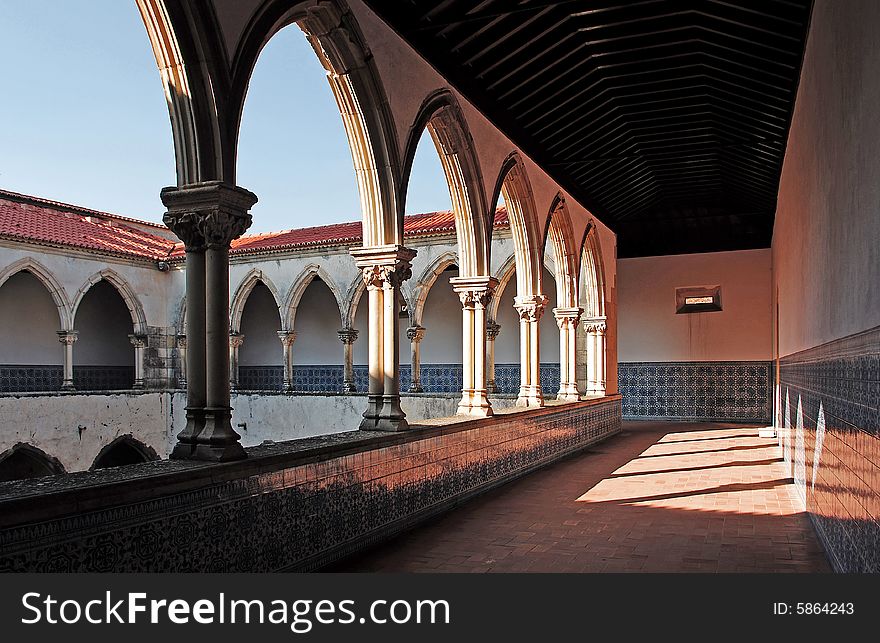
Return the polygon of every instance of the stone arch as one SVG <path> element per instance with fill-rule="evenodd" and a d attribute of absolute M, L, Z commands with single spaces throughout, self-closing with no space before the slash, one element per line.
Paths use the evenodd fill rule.
<path fill-rule="evenodd" d="M 496 184 L 492 204 L 497 203 L 499 195 L 503 196 L 508 212 L 516 261 L 517 297 L 530 297 L 542 294 L 542 247 L 533 193 L 522 159 L 517 152 L 512 152 L 502 165 Z"/>
<path fill-rule="evenodd" d="M 404 208 L 413 160 L 422 132 L 427 130 L 433 141 L 440 159 L 448 185 L 454 215 L 460 262 L 459 267 L 461 277 L 488 276 L 490 256 L 493 219 L 485 202 L 483 180 L 472 137 L 458 102 L 449 90 L 442 89 L 431 93 L 422 104 L 410 129 L 405 149 L 403 164 L 400 194 L 398 201 L 399 207 Z"/>
<path fill-rule="evenodd" d="M 580 264 L 578 248 L 575 244 L 573 228 L 569 212 L 564 198 L 560 193 L 553 200 L 548 216 L 548 221 L 545 227 L 545 241 L 542 245 L 542 252 L 547 266 L 546 248 L 547 240 L 551 243 L 553 250 L 553 262 L 552 271 L 555 277 L 557 298 L 556 307 L 575 308 L 578 304 L 578 269 Z"/>
<path fill-rule="evenodd" d="M 579 305 L 584 308 L 584 317 L 605 317 L 605 281 L 604 264 L 598 232 L 594 220 L 589 220 L 581 245 L 578 270 L 579 280 Z"/>
<path fill-rule="evenodd" d="M 263 3 L 248 23 L 241 37 L 231 65 L 230 111 L 234 122 L 230 153 L 234 160 L 240 121 L 249 81 L 260 52 L 269 40 L 283 28 L 295 23 L 302 29 L 324 67 L 341 115 L 355 167 L 363 217 L 363 245 L 367 247 L 403 243 L 403 215 L 398 203 L 397 175 L 399 167 L 398 146 L 389 105 L 377 69 L 354 16 L 343 0 L 309 0 L 293 4 L 284 0 L 270 0 Z"/>
<path fill-rule="evenodd" d="M 37 447 L 22 442 L 16 444 L 0 454 L 0 482 L 63 474 L 66 470 L 57 458 L 50 456 Z"/>
<path fill-rule="evenodd" d="M 499 283 L 495 290 L 495 295 L 490 302 L 487 312 L 487 318 L 492 321 L 496 320 L 502 296 L 509 283 L 516 271 L 516 255 L 512 255 L 502 264 L 498 274 Z"/>
<path fill-rule="evenodd" d="M 122 298 L 130 313 L 134 334 L 145 334 L 147 330 L 146 317 L 141 302 L 124 278 L 111 269 L 104 269 L 90 276 L 77 292 L 72 308 L 71 320 L 75 322 L 77 312 L 85 295 L 94 285 L 103 280 L 111 284 Z"/>
<path fill-rule="evenodd" d="M 336 284 L 324 268 L 317 264 L 309 264 L 294 281 L 284 301 L 282 309 L 282 322 L 284 329 L 295 330 L 295 318 L 298 307 L 304 293 L 315 277 L 319 277 L 330 290 L 334 297 L 343 327 L 345 328 L 346 316 L 344 300 Z"/>
<path fill-rule="evenodd" d="M 66 293 L 62 285 L 48 269 L 31 257 L 26 257 L 11 264 L 0 272 L 0 288 L 11 277 L 21 272 L 28 272 L 44 285 L 49 292 L 58 310 L 60 329 L 67 330 L 71 329 L 72 320 L 71 307 Z"/>
<path fill-rule="evenodd" d="M 282 306 L 279 291 L 269 277 L 261 270 L 254 268 L 249 271 L 242 280 L 239 285 L 232 300 L 230 307 L 230 332 L 240 332 L 241 321 L 247 300 L 254 288 L 259 283 L 264 284 L 272 294 L 279 311 L 279 314 L 283 321 Z"/>
<path fill-rule="evenodd" d="M 130 433 L 118 437 L 102 448 L 91 465 L 90 470 L 100 469 L 152 461 L 160 459 L 155 450 L 135 438 Z"/>
<path fill-rule="evenodd" d="M 412 305 L 410 309 L 411 324 L 416 325 L 421 325 L 424 308 L 429 293 L 437 279 L 449 266 L 454 265 L 461 269 L 459 262 L 459 257 L 456 252 L 447 251 L 438 256 L 421 274 L 415 284 L 412 293 Z"/>
<path fill-rule="evenodd" d="M 343 328 L 354 328 L 355 318 L 361 297 L 366 289 L 366 285 L 360 271 L 350 285 L 345 296 L 343 307 Z"/>

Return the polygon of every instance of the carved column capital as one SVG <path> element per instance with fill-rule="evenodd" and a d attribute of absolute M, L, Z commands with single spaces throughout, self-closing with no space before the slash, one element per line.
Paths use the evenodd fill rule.
<path fill-rule="evenodd" d="M 251 224 L 252 219 L 249 210 L 257 201 L 257 197 L 249 191 L 236 186 L 230 186 L 218 180 L 184 186 L 164 188 L 161 192 L 161 198 L 167 209 L 162 221 L 184 242 L 187 251 L 202 250 L 207 247 L 223 248 L 228 247 L 232 241 L 242 235 Z"/>
<path fill-rule="evenodd" d="M 491 301 L 497 286 L 499 282 L 496 278 L 487 276 L 479 276 L 477 277 L 454 277 L 449 279 L 454 291 L 458 294 L 463 307 L 467 309 L 486 309 Z"/>
<path fill-rule="evenodd" d="M 493 341 L 497 338 L 500 333 L 501 329 L 500 325 L 494 321 L 489 320 L 486 325 L 486 332 L 488 341 Z"/>
<path fill-rule="evenodd" d="M 359 331 L 355 329 L 351 328 L 344 328 L 337 331 L 338 339 L 345 345 L 350 345 L 354 343 L 357 339 L 359 335 Z"/>
<path fill-rule="evenodd" d="M 78 337 L 78 331 L 74 330 L 62 330 L 56 332 L 58 336 L 59 342 L 65 345 L 73 345 L 77 341 Z"/>
<path fill-rule="evenodd" d="M 412 276 L 412 268 L 411 263 L 416 255 L 416 251 L 397 245 L 368 248 L 356 248 L 351 250 L 351 254 L 355 257 L 356 265 L 362 272 L 362 276 L 368 289 L 398 288 L 406 280 Z"/>
<path fill-rule="evenodd" d="M 182 349 L 186 349 L 187 345 L 187 338 L 186 334 L 176 334 L 176 341 L 177 347 Z"/>
<path fill-rule="evenodd" d="M 541 293 L 537 295 L 521 297 L 517 296 L 514 300 L 514 306 L 518 313 L 521 320 L 532 322 L 538 322 L 542 316 L 549 301 L 547 297 Z"/>
<path fill-rule="evenodd" d="M 425 335 L 426 328 L 419 325 L 408 327 L 406 332 L 408 340 L 412 343 L 418 343 L 422 341 Z"/>
<path fill-rule="evenodd" d="M 571 308 L 567 307 L 558 307 L 553 309 L 553 313 L 559 328 L 561 329 L 570 324 L 572 327 L 576 326 L 583 312 L 583 308 L 575 307 Z"/>
<path fill-rule="evenodd" d="M 603 318 L 589 318 L 584 320 L 584 327 L 587 333 L 596 333 L 602 335 L 606 332 L 606 318 L 602 317 Z"/>
<path fill-rule="evenodd" d="M 297 337 L 297 332 L 290 330 L 280 330 L 276 332 L 284 348 L 289 348 L 294 344 Z"/>
<path fill-rule="evenodd" d="M 132 345 L 136 348 L 145 348 L 147 345 L 147 336 L 143 334 L 129 334 L 128 337 Z"/>
<path fill-rule="evenodd" d="M 243 345 L 245 337 L 243 334 L 236 332 L 231 332 L 229 335 L 229 343 L 232 348 L 239 348 Z"/>

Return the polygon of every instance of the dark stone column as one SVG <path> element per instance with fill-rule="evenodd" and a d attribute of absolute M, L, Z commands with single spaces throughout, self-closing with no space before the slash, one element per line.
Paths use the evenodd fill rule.
<path fill-rule="evenodd" d="M 178 436 L 178 442 L 172 453 L 171 458 L 216 461 L 225 461 L 245 458 L 246 454 L 231 423 L 229 376 L 229 248 L 231 241 L 244 233 L 251 223 L 250 209 L 258 198 L 249 191 L 217 181 L 162 189 L 161 197 L 168 210 L 164 218 L 166 225 L 185 242 L 187 257 L 187 426 Z"/>

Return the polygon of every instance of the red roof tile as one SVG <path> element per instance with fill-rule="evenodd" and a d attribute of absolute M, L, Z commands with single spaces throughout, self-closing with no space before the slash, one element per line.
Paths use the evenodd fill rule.
<path fill-rule="evenodd" d="M 6 191 L 0 190 L 0 237 L 23 240 L 49 245 L 75 247 L 118 255 L 156 260 L 183 257 L 183 245 L 156 234 L 142 230 L 132 224 L 154 227 L 158 230 L 166 230 L 163 226 L 120 216 Z M 362 238 L 362 222 L 344 223 L 249 235 L 233 240 L 231 252 L 235 254 L 278 252 L 294 248 L 359 244 Z M 423 214 L 407 215 L 404 220 L 404 233 L 406 237 L 439 235 L 455 232 L 454 215 L 450 210 Z M 506 209 L 500 206 L 495 215 L 494 228 L 505 228 L 510 226 Z"/>

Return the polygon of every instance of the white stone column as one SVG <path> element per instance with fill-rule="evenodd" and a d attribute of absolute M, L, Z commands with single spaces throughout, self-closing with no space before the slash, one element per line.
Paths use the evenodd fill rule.
<path fill-rule="evenodd" d="M 400 285 L 411 276 L 411 262 L 417 252 L 398 245 L 389 245 L 369 248 L 356 248 L 350 251 L 362 273 L 368 293 L 369 311 L 369 378 L 368 407 L 364 413 L 360 428 L 366 430 L 399 431 L 410 428 L 400 405 L 398 311 Z"/>
<path fill-rule="evenodd" d="M 515 405 L 521 407 L 544 406 L 544 401 L 540 381 L 540 330 L 539 323 L 547 304 L 548 300 L 544 294 L 524 297 L 516 297 L 514 305 L 519 314 L 520 320 L 520 337 L 521 357 L 520 361 L 521 379 L 521 388 Z"/>
<path fill-rule="evenodd" d="M 495 372 L 495 341 L 500 333 L 501 326 L 493 320 L 489 320 L 486 326 L 486 361 L 487 383 L 487 393 L 497 393 L 497 388 Z"/>
<path fill-rule="evenodd" d="M 59 340 L 64 346 L 63 377 L 61 390 L 75 390 L 73 378 L 73 346 L 78 337 L 78 331 L 74 330 L 62 330 L 57 332 Z"/>
<path fill-rule="evenodd" d="M 236 332 L 229 332 L 229 359 L 230 369 L 229 376 L 230 390 L 237 390 L 239 386 L 239 354 L 240 348 L 243 344 L 245 337 L 243 334 Z"/>
<path fill-rule="evenodd" d="M 354 373 L 353 354 L 353 345 L 359 335 L 359 331 L 352 328 L 345 328 L 337 331 L 338 336 L 344 347 L 344 364 L 342 393 L 352 393 L 357 392 Z"/>
<path fill-rule="evenodd" d="M 606 321 L 604 317 L 586 319 L 583 324 L 587 335 L 587 350 L 588 354 L 587 369 L 587 395 L 605 395 L 606 378 L 605 373 L 605 339 Z"/>
<path fill-rule="evenodd" d="M 130 334 L 128 337 L 133 346 L 135 351 L 134 362 L 134 376 L 133 389 L 144 389 L 144 355 L 147 344 L 147 336 L 142 334 Z"/>
<path fill-rule="evenodd" d="M 560 331 L 560 388 L 556 400 L 569 402 L 578 401 L 580 397 L 577 384 L 576 359 L 576 333 L 578 321 L 583 312 L 582 308 L 554 308 L 553 313 Z"/>
<path fill-rule="evenodd" d="M 177 382 L 178 388 L 185 389 L 187 385 L 186 378 L 186 352 L 187 346 L 185 334 L 178 334 L 176 337 L 178 352 L 178 369 L 179 367 Z"/>
<path fill-rule="evenodd" d="M 498 283 L 497 278 L 486 276 L 475 277 L 455 277 L 449 280 L 462 303 L 463 375 L 462 397 L 458 407 L 459 414 L 481 417 L 492 416 L 493 412 L 488 398 L 486 370 L 487 335 L 486 324 L 486 309 L 491 301 Z"/>
<path fill-rule="evenodd" d="M 408 392 L 417 393 L 423 392 L 420 375 L 420 344 L 424 337 L 426 329 L 419 325 L 407 327 L 407 337 L 411 344 L 411 383 Z"/>
<path fill-rule="evenodd" d="M 292 348 L 295 342 L 297 335 L 296 331 L 281 330 L 276 332 L 282 344 L 283 381 L 282 390 L 285 392 L 291 392 L 294 388 L 294 382 L 293 361 Z"/>

